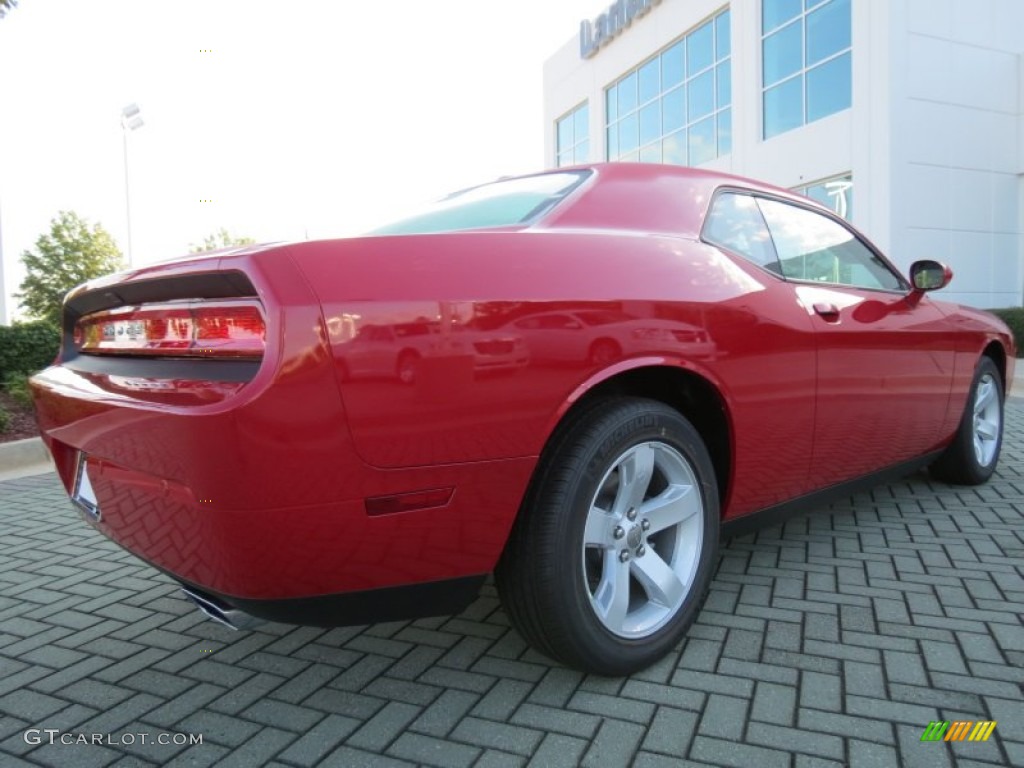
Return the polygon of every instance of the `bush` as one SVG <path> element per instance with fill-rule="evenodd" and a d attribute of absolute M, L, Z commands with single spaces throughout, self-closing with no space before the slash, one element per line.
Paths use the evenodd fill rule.
<path fill-rule="evenodd" d="M 12 398 L 19 404 L 25 407 L 32 407 L 32 401 L 31 393 L 28 381 L 30 374 L 26 372 L 12 371 L 4 375 L 3 382 L 3 387 Z"/>
<path fill-rule="evenodd" d="M 9 413 L 0 405 L 0 433 L 7 432 L 10 426 L 10 422 L 11 418 Z"/>
<path fill-rule="evenodd" d="M 1024 308 L 1020 307 L 1014 307 L 1003 309 L 994 309 L 989 311 L 1001 318 L 1007 325 L 1010 329 L 1013 335 L 1019 356 L 1024 354 Z"/>
<path fill-rule="evenodd" d="M 19 323 L 9 326 L 0 326 L 0 378 L 6 379 L 9 373 L 38 371 L 50 365 L 56 356 L 60 345 L 60 331 L 45 320 L 26 323 Z"/>

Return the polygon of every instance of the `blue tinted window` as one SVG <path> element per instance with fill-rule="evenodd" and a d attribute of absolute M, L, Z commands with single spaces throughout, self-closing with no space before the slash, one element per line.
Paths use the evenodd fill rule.
<path fill-rule="evenodd" d="M 662 78 L 663 87 L 666 89 L 683 82 L 685 74 L 684 49 L 684 41 L 680 41 L 661 54 Z"/>
<path fill-rule="evenodd" d="M 686 165 L 687 159 L 686 131 L 680 131 L 667 137 L 662 141 L 663 157 L 663 162 L 671 164 Z"/>
<path fill-rule="evenodd" d="M 619 152 L 625 154 L 631 152 L 639 147 L 638 127 L 638 115 L 634 112 L 620 121 L 619 126 Z"/>
<path fill-rule="evenodd" d="M 689 145 L 690 165 L 696 165 L 707 162 L 715 158 L 717 154 L 716 139 L 716 127 L 714 118 L 709 118 L 691 126 L 689 130 Z"/>
<path fill-rule="evenodd" d="M 639 160 L 642 162 L 661 163 L 661 150 L 660 141 L 641 148 L 639 155 Z"/>
<path fill-rule="evenodd" d="M 714 60 L 713 24 L 709 21 L 687 36 L 687 76 L 691 77 L 712 64 Z"/>
<path fill-rule="evenodd" d="M 637 108 L 637 73 L 633 72 L 621 81 L 618 86 L 618 113 L 621 118 Z"/>
<path fill-rule="evenodd" d="M 765 85 L 771 85 L 799 71 L 803 67 L 802 54 L 802 26 L 798 21 L 783 28 L 764 39 L 763 46 L 763 72 Z"/>
<path fill-rule="evenodd" d="M 731 103 L 730 15 L 726 9 L 661 51 L 655 58 L 628 72 L 607 90 L 606 116 L 607 159 L 627 161 L 635 159 L 694 165 L 706 162 L 731 149 L 731 139 L 719 140 L 719 124 L 730 127 L 731 117 L 718 117 Z"/>
<path fill-rule="evenodd" d="M 797 127 L 803 124 L 803 109 L 802 78 L 795 78 L 767 90 L 764 95 L 764 135 L 768 138 Z"/>
<path fill-rule="evenodd" d="M 801 14 L 803 9 L 801 0 L 762 0 L 763 19 L 762 34 L 770 31 Z"/>
<path fill-rule="evenodd" d="M 807 15 L 807 67 L 851 47 L 851 12 L 849 0 L 832 0 Z"/>
<path fill-rule="evenodd" d="M 589 128 L 589 112 L 588 105 L 584 104 L 575 111 L 574 116 L 574 142 L 578 143 L 587 139 Z"/>
<path fill-rule="evenodd" d="M 847 220 L 852 222 L 853 214 L 853 199 L 854 193 L 852 175 L 840 177 L 793 190 L 815 200 Z"/>
<path fill-rule="evenodd" d="M 571 116 L 559 120 L 557 124 L 557 138 L 558 146 L 560 151 L 572 147 L 573 143 L 573 121 Z"/>
<path fill-rule="evenodd" d="M 644 65 L 639 71 L 639 103 L 643 104 L 658 96 L 661 90 L 660 81 L 660 62 L 657 58 Z"/>
<path fill-rule="evenodd" d="M 660 101 L 655 101 L 640 110 L 639 115 L 639 141 L 642 146 L 658 139 L 662 134 Z"/>
<path fill-rule="evenodd" d="M 589 171 L 549 173 L 500 181 L 459 192 L 429 205 L 418 213 L 373 231 L 370 235 L 388 235 L 451 231 L 513 225 L 525 222 L 554 206 L 588 177 Z"/>
<path fill-rule="evenodd" d="M 668 134 L 684 126 L 686 122 L 685 88 L 679 87 L 665 94 L 662 101 L 663 125 L 663 133 Z"/>
<path fill-rule="evenodd" d="M 807 76 L 807 122 L 813 121 L 851 107 L 851 54 L 847 53 L 808 71 Z"/>
<path fill-rule="evenodd" d="M 718 151 L 719 155 L 730 154 L 732 146 L 731 109 L 726 109 L 718 114 L 717 118 L 718 140 Z"/>
<path fill-rule="evenodd" d="M 691 121 L 702 118 L 714 111 L 715 97 L 714 71 L 708 71 L 688 83 L 688 116 Z"/>
<path fill-rule="evenodd" d="M 574 164 L 581 164 L 589 162 L 589 141 L 585 140 L 576 146 L 574 156 Z"/>
<path fill-rule="evenodd" d="M 730 12 L 726 11 L 715 19 L 716 31 L 716 60 L 720 61 L 731 54 L 731 49 Z"/>
<path fill-rule="evenodd" d="M 718 65 L 716 72 L 717 100 L 719 106 L 731 105 L 731 65 L 728 60 Z"/>
<path fill-rule="evenodd" d="M 763 0 L 764 32 L 762 40 L 763 135 L 765 139 L 850 107 L 852 88 L 851 45 L 851 0 Z"/>
<path fill-rule="evenodd" d="M 589 109 L 588 104 L 584 103 L 556 122 L 556 162 L 559 167 L 589 160 Z"/>

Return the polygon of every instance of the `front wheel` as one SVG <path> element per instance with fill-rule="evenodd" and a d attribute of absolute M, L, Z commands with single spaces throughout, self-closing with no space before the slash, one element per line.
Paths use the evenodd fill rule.
<path fill-rule="evenodd" d="M 629 674 L 653 663 L 676 646 L 695 617 L 709 586 L 718 545 L 719 501 L 712 462 L 698 433 L 682 415 L 660 402 L 626 397 L 589 408 L 559 433 L 543 460 L 496 573 L 497 588 L 513 624 L 532 645 L 553 658 L 584 671 L 613 676 Z"/>
<path fill-rule="evenodd" d="M 982 357 L 979 362 L 958 431 L 949 447 L 930 467 L 931 474 L 940 480 L 956 484 L 978 485 L 987 481 L 994 472 L 1000 454 L 1003 432 L 1003 387 L 1000 372 L 990 357 Z"/>

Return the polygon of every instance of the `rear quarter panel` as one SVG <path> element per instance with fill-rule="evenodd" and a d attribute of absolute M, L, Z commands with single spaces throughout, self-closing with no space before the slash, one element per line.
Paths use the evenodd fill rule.
<path fill-rule="evenodd" d="M 803 493 L 809 467 L 814 403 L 814 363 L 810 319 L 786 285 L 752 268 L 743 268 L 713 248 L 681 237 L 534 230 L 519 232 L 463 233 L 345 240 L 289 246 L 293 257 L 320 299 L 343 400 L 356 450 L 369 465 L 386 468 L 438 465 L 538 455 L 562 413 L 589 388 L 614 373 L 640 366 L 669 366 L 689 370 L 713 383 L 726 401 L 731 421 L 735 476 L 745 480 L 732 488 L 731 513 L 742 513 Z M 651 331 L 627 334 L 632 341 L 611 364 L 597 365 L 568 352 L 562 361 L 531 357 L 526 366 L 503 374 L 483 375 L 458 345 L 460 329 L 487 330 L 533 314 L 597 308 L 622 313 L 632 326 L 652 318 Z M 345 354 L 362 327 L 412 323 L 433 323 L 439 340 L 411 387 L 392 377 L 359 378 L 346 374 Z M 694 338 L 693 328 L 704 329 L 705 336 Z"/>

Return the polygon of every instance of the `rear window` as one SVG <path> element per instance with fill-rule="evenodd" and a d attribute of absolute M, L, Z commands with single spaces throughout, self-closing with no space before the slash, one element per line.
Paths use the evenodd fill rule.
<path fill-rule="evenodd" d="M 585 180 L 590 174 L 586 171 L 575 171 L 542 174 L 499 181 L 457 192 L 427 206 L 412 215 L 371 231 L 370 235 L 417 234 L 510 226 L 525 223 L 550 210 Z"/>

